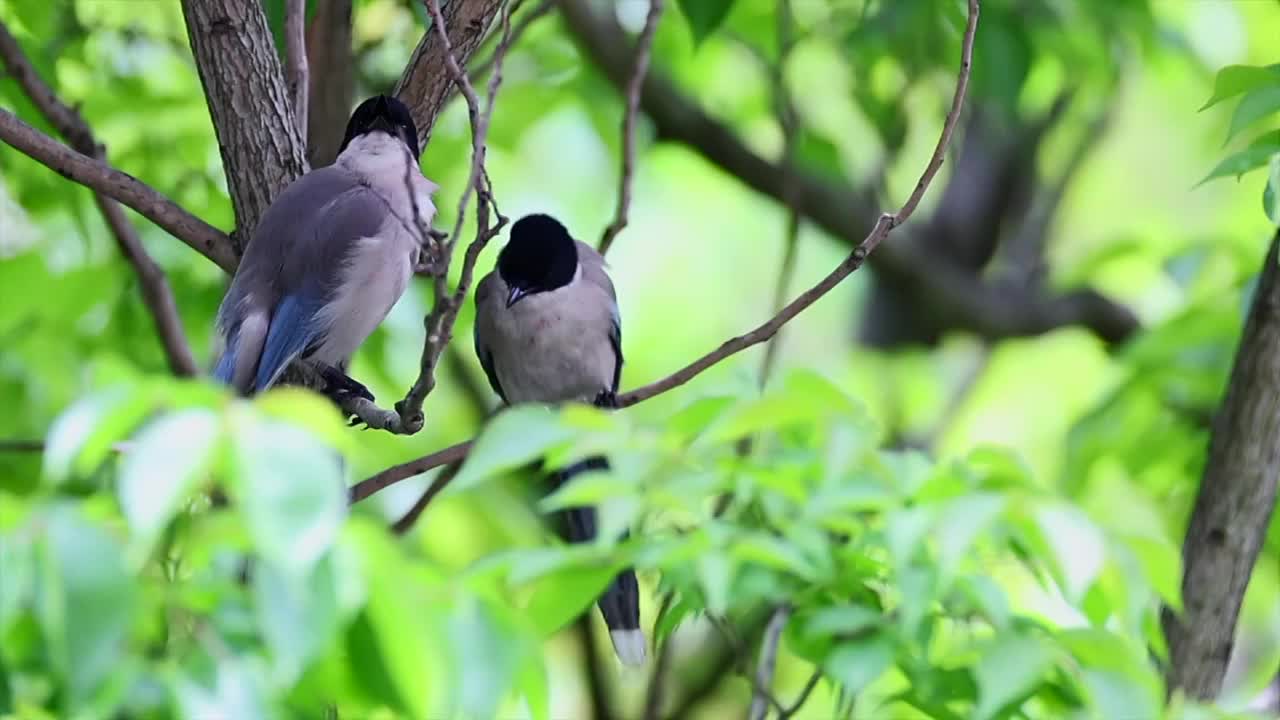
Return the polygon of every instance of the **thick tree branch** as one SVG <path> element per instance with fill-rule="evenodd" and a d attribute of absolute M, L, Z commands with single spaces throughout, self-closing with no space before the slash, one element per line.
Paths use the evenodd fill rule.
<path fill-rule="evenodd" d="M 969 17 L 963 38 L 961 64 L 952 103 L 947 115 L 935 150 L 911 194 L 896 213 L 882 213 L 869 234 L 835 269 L 814 286 L 791 302 L 778 314 L 751 332 L 725 342 L 718 348 L 668 377 L 619 396 L 619 407 L 630 406 L 685 383 L 703 371 L 731 355 L 768 339 L 790 320 L 815 302 L 861 266 L 891 232 L 911 217 L 940 167 L 964 101 L 971 69 L 973 40 L 979 13 L 979 0 L 969 0 Z M 469 443 L 463 443 L 387 470 L 359 483 L 351 489 L 351 501 L 355 502 L 395 482 L 462 457 L 469 450 Z"/>
<path fill-rule="evenodd" d="M 294 120 L 300 137 L 305 141 L 308 131 L 309 89 L 309 70 L 306 44 L 305 21 L 306 0 L 286 0 L 285 32 L 286 40 L 286 82 L 294 113 Z"/>
<path fill-rule="evenodd" d="M 335 160 L 351 110 L 354 90 L 355 66 L 352 50 L 352 0 L 318 0 L 314 16 L 307 30 L 306 45 L 310 91 L 307 121 L 307 158 L 312 167 L 327 166 Z"/>
<path fill-rule="evenodd" d="M 45 135 L 4 109 L 0 109 L 0 140 L 65 177 L 128 206 L 227 271 L 233 273 L 237 259 L 225 234 L 182 208 L 171 200 L 144 183 L 99 161 L 75 151 Z"/>
<path fill-rule="evenodd" d="M 621 131 L 621 166 L 615 219 L 604 230 L 598 249 L 601 255 L 606 254 L 616 237 L 627 226 L 635 162 L 635 127 L 639 106 L 641 89 L 649 66 L 651 47 L 663 9 L 663 0 L 650 0 L 649 10 L 634 51 L 634 63 L 627 83 L 625 108 Z"/>
<path fill-rule="evenodd" d="M 502 4 L 502 0 L 452 0 L 442 10 L 444 34 L 430 27 L 413 53 L 393 93 L 410 108 L 418 128 L 421 145 L 425 147 L 437 116 L 455 90 L 455 82 L 450 72 L 440 72 L 450 61 L 459 66 L 465 66 L 471 55 L 481 43 L 486 31 Z M 447 38 L 447 45 L 441 38 Z"/>
<path fill-rule="evenodd" d="M 1166 608 L 1163 621 L 1170 649 L 1169 688 L 1180 688 L 1193 698 L 1211 700 L 1218 696 L 1233 648 L 1239 609 L 1276 505 L 1278 480 L 1280 474 L 1280 231 L 1274 236 L 1260 275 L 1223 403 L 1214 421 L 1208 459 L 1184 541 L 1183 612 L 1180 617 Z"/>
<path fill-rule="evenodd" d="M 260 3 L 241 0 L 182 0 L 182 7 L 190 42 L 216 134 L 238 227 L 233 236 L 239 254 L 265 210 L 285 187 L 309 169 L 303 142 L 277 52 Z"/>
<path fill-rule="evenodd" d="M 918 300 L 946 317 L 950 327 L 992 338 L 1032 335 L 1075 323 L 1087 327 L 1110 343 L 1127 338 L 1139 326 L 1131 312 L 1088 289 L 1055 298 L 1042 298 L 1023 291 L 1013 296 L 1005 289 L 987 287 L 969 272 L 922 251 L 915 243 L 902 242 L 877 253 L 872 261 L 878 273 L 916 291 Z M 658 137 L 683 143 L 756 191 L 785 202 L 782 167 L 755 154 L 723 123 L 711 117 L 655 69 L 648 72 L 641 91 L 641 107 L 654 123 Z M 875 216 L 873 187 L 849 188 L 826 182 L 798 168 L 794 176 L 798 209 L 831 235 L 856 244 L 868 218 Z M 586 54 L 616 87 L 624 88 L 629 76 L 630 50 L 623 31 L 615 20 L 593 10 L 588 0 L 560 0 L 564 22 Z"/>
<path fill-rule="evenodd" d="M 144 301 L 152 318 L 172 372 L 179 376 L 194 376 L 198 371 L 181 323 L 174 298 L 163 271 L 146 252 L 136 231 L 118 204 L 100 192 L 95 192 L 94 199 L 121 252 L 133 267 L 139 280 Z M 4 23 L 0 21 L 0 60 L 48 122 L 81 154 L 105 163 L 105 150 L 95 139 L 88 125 L 77 111 L 63 103 L 37 73 Z"/>

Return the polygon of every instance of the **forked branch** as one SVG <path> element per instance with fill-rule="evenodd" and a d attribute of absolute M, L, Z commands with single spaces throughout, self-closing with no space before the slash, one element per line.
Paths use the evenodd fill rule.
<path fill-rule="evenodd" d="M 789 321 L 809 307 L 861 266 L 890 233 L 911 217 L 941 166 L 960 114 L 967 91 L 971 70 L 974 38 L 979 16 L 979 0 L 968 0 L 968 18 L 963 37 L 959 72 L 952 101 L 934 152 L 909 197 L 895 213 L 882 213 L 870 232 L 837 267 L 815 285 L 788 304 L 776 315 L 752 331 L 731 339 L 668 377 L 619 396 L 619 407 L 628 407 L 684 384 L 715 364 L 734 354 L 767 340 Z M 464 457 L 471 447 L 468 441 L 386 470 L 353 486 L 350 492 L 351 502 L 358 501 L 391 484 Z"/>

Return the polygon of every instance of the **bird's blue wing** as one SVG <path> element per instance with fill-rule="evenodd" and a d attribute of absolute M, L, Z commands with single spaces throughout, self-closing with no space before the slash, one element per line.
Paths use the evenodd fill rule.
<path fill-rule="evenodd" d="M 265 390 L 290 363 L 322 340 L 323 332 L 317 321 L 317 315 L 324 304 L 324 296 L 318 292 L 308 292 L 304 290 L 282 298 L 271 318 L 270 327 L 258 366 L 253 388 L 256 393 Z"/>

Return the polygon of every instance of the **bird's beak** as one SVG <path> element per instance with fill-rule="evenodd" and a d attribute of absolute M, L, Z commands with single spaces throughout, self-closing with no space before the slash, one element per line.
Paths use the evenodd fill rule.
<path fill-rule="evenodd" d="M 506 302 L 506 307 L 509 308 L 511 307 L 528 294 L 523 288 L 513 287 L 510 288 Z"/>
<path fill-rule="evenodd" d="M 395 129 L 390 121 L 382 114 L 376 116 L 370 125 L 370 130 L 381 130 L 393 136 L 397 135 Z"/>

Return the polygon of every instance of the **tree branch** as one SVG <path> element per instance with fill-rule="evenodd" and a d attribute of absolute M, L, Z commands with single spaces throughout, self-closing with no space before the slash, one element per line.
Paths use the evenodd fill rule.
<path fill-rule="evenodd" d="M 270 203 L 287 185 L 309 170 L 303 142 L 277 52 L 260 3 L 241 0 L 181 0 L 191 46 L 218 142 L 237 224 L 233 238 L 238 256 Z"/>
<path fill-rule="evenodd" d="M 928 253 L 911 242 L 901 242 L 878 253 L 872 261 L 877 272 L 917 291 L 919 299 L 944 316 L 950 327 L 993 339 L 1036 334 L 1075 323 L 1086 327 L 1110 343 L 1127 338 L 1139 325 L 1131 312 L 1088 289 L 1053 298 L 1043 298 L 1026 291 L 1012 295 L 1008 289 L 988 287 L 970 273 Z M 658 137 L 682 143 L 754 190 L 778 200 L 784 201 L 783 169 L 776 163 L 765 160 L 745 145 L 729 127 L 708 115 L 655 69 L 647 74 L 641 92 L 641 107 L 654 123 Z M 797 206 L 803 214 L 832 235 L 854 245 L 860 240 L 866 219 L 875 215 L 873 187 L 847 188 L 820 179 L 798 168 L 794 176 Z M 588 0 L 561 0 L 561 13 L 567 27 L 585 54 L 617 88 L 625 88 L 631 63 L 625 34 L 616 21 L 592 10 Z"/>
<path fill-rule="evenodd" d="M 295 124 L 301 139 L 305 142 L 308 133 L 309 89 L 309 72 L 305 30 L 305 20 L 306 0 L 286 0 L 285 20 L 287 88 L 292 103 Z"/>
<path fill-rule="evenodd" d="M 617 204 L 615 218 L 604 231 L 598 249 L 601 255 L 606 254 L 616 237 L 627 226 L 635 161 L 635 125 L 639 107 L 641 89 L 648 69 L 652 44 L 663 9 L 663 0 L 650 0 L 648 13 L 634 51 L 634 61 L 626 91 L 626 103 L 621 132 L 622 155 Z"/>
<path fill-rule="evenodd" d="M 1219 693 L 1234 644 L 1237 620 L 1243 597 L 1259 553 L 1263 545 L 1277 497 L 1277 480 L 1280 475 L 1280 264 L 1280 232 L 1276 232 L 1262 268 L 1223 403 L 1213 423 L 1208 460 L 1183 544 L 1184 571 L 1182 587 L 1184 610 L 1180 617 L 1166 607 L 1163 620 L 1170 651 L 1169 690 L 1180 688 L 1193 698 L 1212 701 Z"/>
<path fill-rule="evenodd" d="M 163 271 L 146 252 L 136 231 L 118 204 L 97 191 L 94 199 L 121 252 L 133 267 L 140 283 L 143 300 L 152 318 L 172 372 L 179 376 L 195 376 L 198 371 L 181 323 L 174 298 Z M 77 111 L 63 103 L 41 79 L 4 23 L 0 21 L 0 61 L 11 76 L 16 80 L 39 111 L 78 152 L 105 163 L 105 150 L 95 139 L 88 125 Z"/>
<path fill-rule="evenodd" d="M 234 272 L 237 259 L 225 234 L 187 211 L 146 184 L 97 160 L 74 151 L 40 132 L 4 109 L 0 109 L 0 140 L 65 177 L 130 207 L 228 272 Z"/>
<path fill-rule="evenodd" d="M 706 369 L 731 355 L 768 339 L 790 320 L 815 302 L 861 266 L 891 232 L 910 218 L 941 165 L 966 94 L 971 69 L 973 40 L 979 13 L 979 0 L 969 0 L 969 15 L 963 39 L 961 65 L 951 106 L 948 112 L 935 150 L 911 194 L 896 213 L 882 213 L 865 239 L 830 273 L 817 284 L 791 302 L 778 314 L 754 330 L 725 342 L 718 348 L 668 377 L 619 396 L 619 407 L 628 407 L 685 383 Z M 416 460 L 391 468 L 359 483 L 351 488 L 351 502 L 358 501 L 391 484 L 464 456 L 470 446 L 469 442 L 453 446 Z"/>
<path fill-rule="evenodd" d="M 488 86 L 487 104 L 482 110 L 475 91 L 454 55 L 439 0 L 425 0 L 432 19 L 433 29 L 444 52 L 448 74 L 466 100 L 470 119 L 472 139 L 472 159 L 469 177 L 460 197 L 454 227 L 443 246 L 435 277 L 435 301 L 431 312 L 424 321 L 426 331 L 418 376 L 403 400 L 396 405 L 401 431 L 411 434 L 421 428 L 424 421 L 422 410 L 423 403 L 435 385 L 435 372 L 440 356 L 451 339 L 453 325 L 469 291 L 479 254 L 505 224 L 506 219 L 498 212 L 496 225 L 490 227 L 493 192 L 485 169 L 486 137 L 502 77 L 502 61 L 510 46 L 511 34 L 510 16 L 518 1 L 507 7 L 502 16 L 503 35 L 495 54 L 495 60 Z M 452 256 L 462 229 L 469 200 L 473 190 L 477 197 L 477 234 L 467 248 L 456 289 L 450 294 L 447 279 Z"/>
<path fill-rule="evenodd" d="M 522 36 L 535 21 L 548 14 L 554 9 L 557 0 L 541 0 L 538 5 L 520 17 L 519 21 L 513 23 L 509 44 L 513 48 Z M 473 83 L 477 83 L 482 78 L 492 69 L 496 55 L 496 51 L 488 57 L 476 63 L 468 63 L 469 75 Z"/>
<path fill-rule="evenodd" d="M 308 104 L 306 145 L 308 161 L 312 167 L 328 166 L 335 160 L 352 107 L 355 62 L 352 53 L 352 0 L 318 0 L 315 13 L 306 34 L 306 46 L 310 92 Z"/>
<path fill-rule="evenodd" d="M 426 147 L 436 118 L 452 94 L 456 84 L 451 74 L 439 72 L 452 60 L 455 65 L 464 66 L 483 39 L 486 30 L 502 4 L 502 0 L 452 0 L 441 10 L 443 34 L 436 28 L 429 28 L 415 49 L 393 93 L 409 107 L 417 124 L 421 146 Z"/>
<path fill-rule="evenodd" d="M 768 623 L 762 643 L 755 678 L 753 695 L 748 715 L 748 720 L 764 720 L 770 706 L 770 702 L 766 695 L 773 681 L 780 638 L 791 613 L 790 607 L 784 604 L 775 608 Z M 779 713 L 786 712 L 784 707 Z"/>

